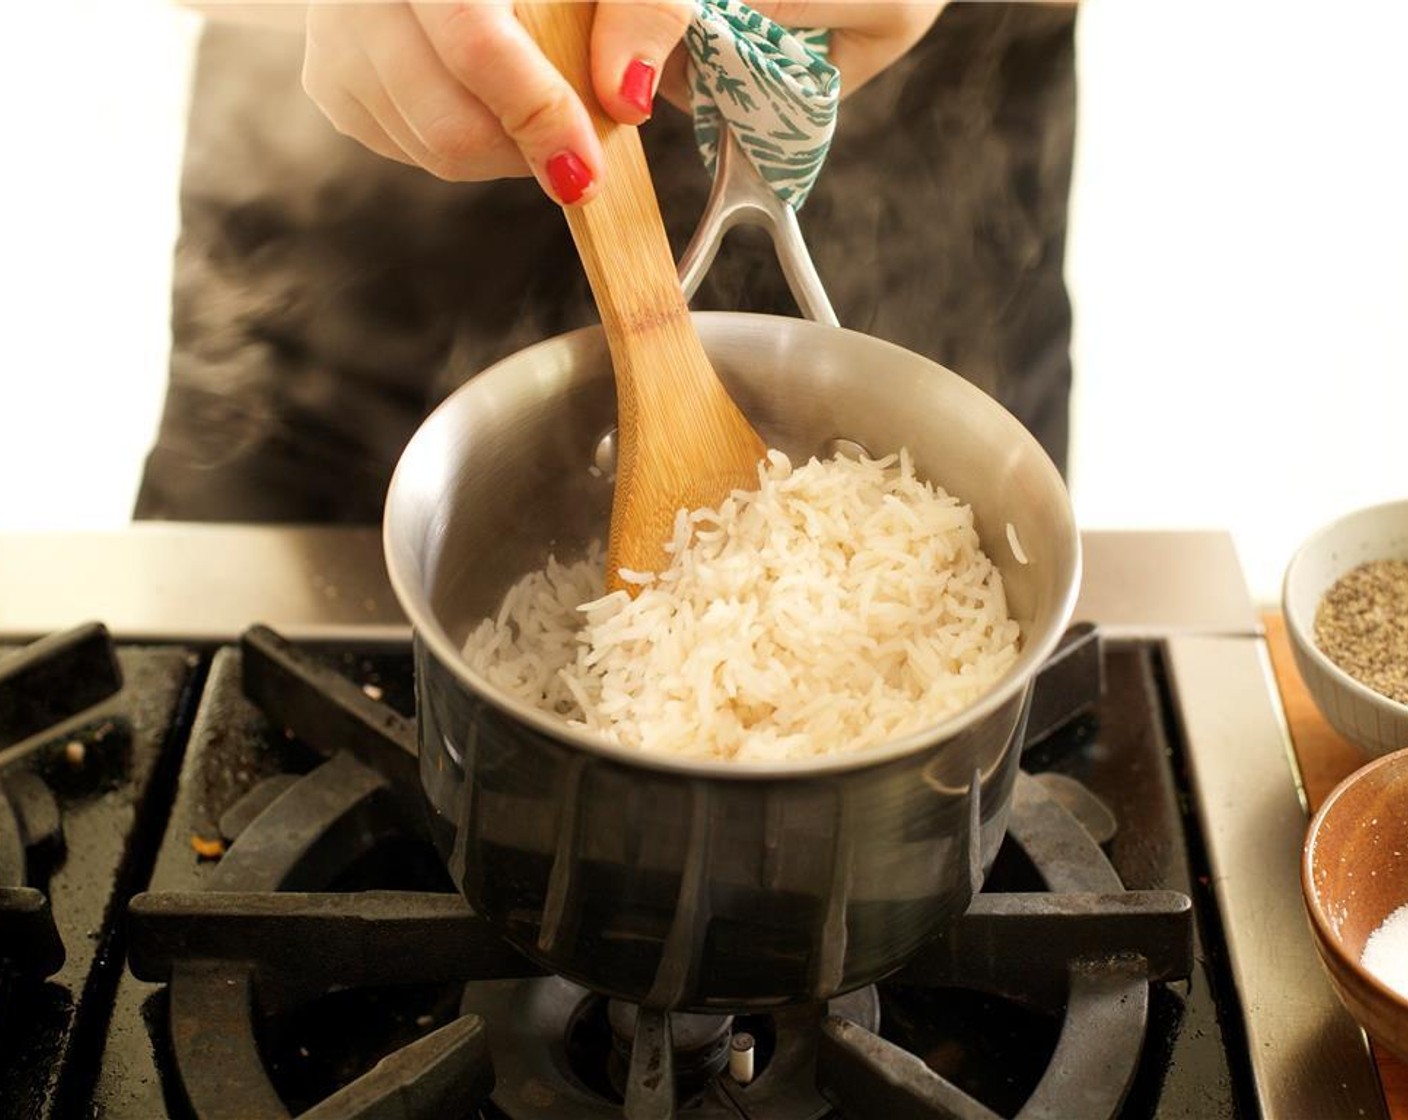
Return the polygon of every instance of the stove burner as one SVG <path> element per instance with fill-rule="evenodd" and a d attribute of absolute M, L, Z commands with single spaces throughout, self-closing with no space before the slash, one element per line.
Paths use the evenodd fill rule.
<path fill-rule="evenodd" d="M 622 1117 L 675 1117 L 677 1110 L 695 1120 L 817 1120 L 834 1115 L 832 1107 L 817 1090 L 814 1065 L 819 1029 L 824 1014 L 842 1016 L 872 1030 L 878 1029 L 880 1008 L 876 988 L 867 988 L 830 1001 L 825 1008 L 805 1004 L 770 1013 L 729 1016 L 671 1014 L 662 1033 L 663 1015 L 607 999 L 560 977 L 549 976 L 522 980 L 471 982 L 466 986 L 461 1008 L 482 1018 L 494 1043 L 494 1115 L 516 1120 L 618 1120 Z M 745 1033 L 755 1037 L 755 1077 L 744 1087 L 724 1073 L 729 1040 Z M 640 1017 L 652 1034 L 632 1033 L 628 1052 L 617 1055 L 612 1015 L 619 1020 Z M 717 1058 L 722 1064 L 700 1079 L 698 1063 Z M 620 1081 L 609 1069 L 614 1061 L 623 1067 Z"/>
<path fill-rule="evenodd" d="M 557 977 L 544 977 L 453 893 L 366 890 L 348 878 L 373 852 L 410 834 L 424 843 L 406 721 L 375 704 L 347 679 L 307 672 L 311 660 L 262 630 L 246 638 L 244 678 L 262 697 L 272 727 L 292 727 L 328 760 L 301 777 L 258 788 L 220 818 L 233 843 L 206 881 L 211 890 L 140 894 L 129 907 L 132 973 L 168 984 L 171 1047 L 191 1109 L 197 1118 L 284 1116 L 289 1111 L 266 1064 L 268 1031 L 328 992 L 424 984 L 459 986 L 463 995 L 445 1016 L 421 1015 L 422 1039 L 394 1048 L 304 1115 L 371 1116 L 393 1106 L 405 1115 L 664 1120 L 682 1113 L 704 1120 L 816 1120 L 826 1117 L 994 1117 L 988 1104 L 899 1044 L 880 1019 L 881 1002 L 913 991 L 929 999 L 972 989 L 1039 1010 L 1057 1023 L 1053 1058 L 1017 1115 L 1116 1116 L 1139 1065 L 1151 983 L 1189 974 L 1193 923 L 1188 897 L 1170 891 L 1126 891 L 1098 846 L 1057 798 L 1081 798 L 1044 778 L 1020 774 L 1007 833 L 1013 850 L 1024 854 L 1047 890 L 981 894 L 952 930 L 884 984 L 831 1001 L 733 1017 L 678 1017 L 653 1009 L 628 1010 Z M 754 1038 L 755 1078 L 741 1085 L 724 1072 L 729 1041 L 744 1032 Z M 328 738 L 298 713 L 330 711 L 340 739 Z"/>
<path fill-rule="evenodd" d="M 378 892 L 347 894 L 248 893 L 238 889 L 242 844 L 263 858 L 271 849 L 253 841 L 265 827 L 286 839 L 296 861 L 313 850 L 304 837 L 287 834 L 291 819 L 309 820 L 282 799 L 246 831 L 225 857 L 220 893 L 139 896 L 132 904 L 133 970 L 139 977 L 170 980 L 172 1031 L 178 1067 L 198 1117 L 277 1115 L 281 1104 L 260 1063 L 253 1011 L 276 1012 L 331 986 L 468 979 L 461 1015 L 429 1049 L 431 1058 L 455 1067 L 441 1079 L 463 1101 L 495 1080 L 492 1103 L 512 1120 L 623 1115 L 604 1080 L 553 1064 L 600 999 L 561 980 L 494 980 L 533 971 L 454 895 Z M 1009 833 L 1058 893 L 980 895 L 954 931 L 895 977 L 895 984 L 934 988 L 982 988 L 1011 999 L 1066 1010 L 1056 1056 L 1022 1115 L 1115 1115 L 1139 1060 L 1149 982 L 1187 974 L 1191 915 L 1186 897 L 1169 892 L 1124 892 L 1095 845 L 1034 778 L 1021 777 Z M 772 1045 L 751 1085 L 734 1086 L 725 1075 L 705 1079 L 723 1118 L 823 1117 L 829 1102 L 847 1116 L 868 1116 L 883 1101 L 903 1116 L 991 1116 L 991 1111 L 875 1031 L 879 1015 L 872 1012 L 874 993 L 868 990 L 821 1009 L 802 1007 L 734 1022 Z M 676 1107 L 670 1030 L 661 1012 L 641 1011 L 624 1090 L 625 1115 L 672 1117 Z M 332 826 L 362 805 L 366 769 L 340 755 L 291 789 L 304 804 L 341 801 L 343 811 L 307 824 L 308 831 Z M 353 1084 L 364 1096 L 419 1071 L 425 1054 L 407 1048 Z M 490 1074 L 482 1024 L 499 1047 Z"/>
<path fill-rule="evenodd" d="M 691 1097 L 701 1091 L 712 1076 L 721 1072 L 727 1065 L 732 1036 L 733 1015 L 671 1013 L 668 1018 L 672 1063 L 678 1096 Z M 623 1098 L 627 1090 L 627 1073 L 636 1037 L 640 1008 L 624 1000 L 610 1000 L 607 1004 L 607 1020 L 610 1028 L 612 1060 L 608 1062 L 612 1083 Z"/>

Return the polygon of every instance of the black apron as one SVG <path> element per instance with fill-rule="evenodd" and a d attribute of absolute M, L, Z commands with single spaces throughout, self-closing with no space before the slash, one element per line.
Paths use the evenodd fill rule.
<path fill-rule="evenodd" d="M 399 452 L 428 411 L 463 380 L 528 344 L 597 321 L 563 218 L 531 179 L 454 185 L 371 154 L 334 131 L 301 92 L 299 37 L 214 23 L 204 31 L 197 61 L 181 186 L 181 231 L 175 255 L 170 379 L 156 443 L 147 461 L 135 512 L 138 518 L 235 521 L 376 523 Z M 1063 271 L 1075 110 L 1074 6 L 952 3 L 916 49 L 842 104 L 831 154 L 799 221 L 841 324 L 931 357 L 988 391 L 1025 423 L 1064 471 L 1067 450 L 1071 318 Z M 676 255 L 691 235 L 709 189 L 685 115 L 662 102 L 642 134 Z M 730 235 L 692 307 L 796 314 L 765 234 L 743 230 Z"/>

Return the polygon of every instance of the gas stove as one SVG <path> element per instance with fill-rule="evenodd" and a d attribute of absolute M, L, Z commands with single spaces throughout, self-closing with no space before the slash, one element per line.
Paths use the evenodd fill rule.
<path fill-rule="evenodd" d="M 126 532 L 0 539 L 0 586 L 25 590 L 0 602 L 0 979 L 0 1101 L 18 1117 L 598 1117 L 796 1120 L 879 1116 L 1281 1117 L 1386 1114 L 1370 1052 L 1324 981 L 1302 916 L 1296 869 L 1305 812 L 1261 634 L 1229 539 L 1218 533 L 1086 533 L 1084 587 L 1073 628 L 1034 689 L 1011 827 L 985 888 L 956 927 L 883 982 L 829 1001 L 733 1016 L 668 1014 L 612 1001 L 544 972 L 508 945 L 455 894 L 426 834 L 415 761 L 413 681 L 407 631 L 386 585 L 376 534 L 359 530 L 144 526 Z"/>

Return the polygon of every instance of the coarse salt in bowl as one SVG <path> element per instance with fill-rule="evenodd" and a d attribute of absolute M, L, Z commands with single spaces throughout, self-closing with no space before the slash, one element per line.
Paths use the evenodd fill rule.
<path fill-rule="evenodd" d="M 1283 610 L 1295 663 L 1321 713 L 1336 731 L 1370 755 L 1379 755 L 1408 746 L 1408 704 L 1385 693 L 1408 687 L 1408 499 L 1357 510 L 1321 528 L 1298 548 L 1287 568 L 1283 586 Z M 1317 634 L 1317 613 L 1329 593 L 1337 598 L 1339 622 L 1327 633 Z"/>
<path fill-rule="evenodd" d="M 1381 756 L 1357 770 L 1335 788 L 1314 816 L 1307 833 L 1302 862 L 1302 889 L 1316 945 L 1336 994 L 1355 1020 L 1375 1039 L 1408 1061 L 1408 902 L 1408 749 Z"/>

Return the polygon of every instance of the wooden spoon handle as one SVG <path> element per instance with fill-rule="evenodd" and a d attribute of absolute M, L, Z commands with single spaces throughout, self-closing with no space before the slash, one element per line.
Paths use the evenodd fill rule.
<path fill-rule="evenodd" d="M 620 570 L 661 571 L 668 565 L 665 549 L 677 511 L 715 505 L 733 489 L 756 486 L 756 469 L 766 449 L 715 374 L 689 314 L 636 127 L 615 123 L 600 107 L 590 81 L 590 34 L 595 5 L 575 3 L 521 4 L 517 13 L 548 58 L 563 73 L 589 109 L 605 153 L 602 184 L 591 200 L 564 209 L 601 317 L 613 365 L 617 395 L 617 469 L 608 546 L 607 588 L 621 588 Z"/>
<path fill-rule="evenodd" d="M 617 368 L 618 391 L 642 391 L 650 378 L 632 376 L 636 369 L 628 362 L 623 369 L 618 351 L 636 335 L 673 320 L 687 320 L 689 315 L 637 128 L 613 121 L 600 106 L 590 78 L 590 37 L 595 3 L 526 3 L 517 7 L 518 16 L 548 58 L 568 80 L 587 107 L 605 152 L 604 189 L 584 204 L 563 208 L 589 281 Z M 620 409 L 634 413 L 636 401 L 621 401 Z M 629 383 L 621 385 L 623 372 Z"/>

